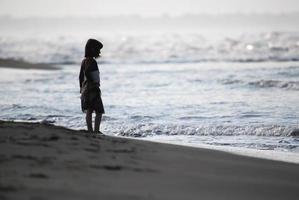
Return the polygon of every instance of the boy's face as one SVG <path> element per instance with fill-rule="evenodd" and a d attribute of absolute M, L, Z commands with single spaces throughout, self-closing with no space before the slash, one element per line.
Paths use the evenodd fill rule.
<path fill-rule="evenodd" d="M 96 58 L 102 57 L 101 56 L 101 50 L 99 50 L 98 55 Z"/>

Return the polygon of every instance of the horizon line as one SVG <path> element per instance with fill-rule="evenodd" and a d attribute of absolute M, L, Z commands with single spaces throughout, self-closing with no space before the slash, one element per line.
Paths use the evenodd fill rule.
<path fill-rule="evenodd" d="M 44 16 L 36 15 L 20 16 L 5 14 L 0 14 L 0 18 L 19 19 L 34 19 L 38 18 L 43 19 L 57 19 L 86 18 L 90 19 L 103 18 L 118 18 L 122 17 L 129 18 L 133 17 L 135 18 L 137 17 L 141 19 L 149 19 L 166 18 L 173 19 L 187 17 L 196 17 L 200 16 L 211 17 L 234 16 L 270 16 L 274 17 L 285 16 L 290 16 L 299 15 L 299 9 L 298 11 L 286 12 L 234 12 L 212 13 L 185 13 L 178 15 L 170 15 L 166 13 L 158 15 L 146 16 L 138 14 L 133 14 L 105 15 L 76 15 L 54 16 Z"/>

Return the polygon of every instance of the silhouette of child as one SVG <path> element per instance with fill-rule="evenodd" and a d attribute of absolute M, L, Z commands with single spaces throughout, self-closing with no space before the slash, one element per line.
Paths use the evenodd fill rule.
<path fill-rule="evenodd" d="M 103 47 L 102 43 L 94 39 L 89 39 L 86 44 L 85 49 L 85 57 L 82 61 L 81 66 L 79 78 L 81 98 L 81 104 L 82 112 L 86 113 L 86 121 L 88 132 L 93 133 L 92 122 L 92 114 L 95 110 L 96 115 L 94 125 L 94 133 L 98 133 L 102 134 L 100 131 L 100 125 L 102 116 L 105 112 L 101 97 L 100 82 L 100 75 L 97 63 L 95 59 L 96 58 L 100 57 L 101 50 Z"/>

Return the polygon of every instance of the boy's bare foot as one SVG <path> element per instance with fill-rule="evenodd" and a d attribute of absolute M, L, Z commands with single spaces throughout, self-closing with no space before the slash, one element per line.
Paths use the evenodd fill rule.
<path fill-rule="evenodd" d="M 101 135 L 105 135 L 100 131 L 95 131 L 94 134 Z"/>

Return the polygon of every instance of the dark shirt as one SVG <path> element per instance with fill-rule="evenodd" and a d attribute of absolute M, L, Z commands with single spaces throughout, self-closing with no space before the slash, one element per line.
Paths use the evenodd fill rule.
<path fill-rule="evenodd" d="M 100 84 L 99 71 L 97 63 L 94 58 L 86 58 L 82 60 L 80 72 L 79 76 L 80 92 L 84 84 L 99 86 Z M 86 80 L 85 81 L 84 74 L 86 78 Z"/>

